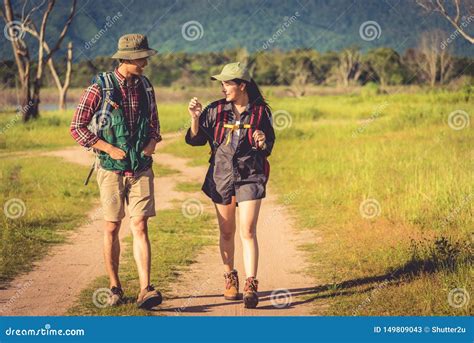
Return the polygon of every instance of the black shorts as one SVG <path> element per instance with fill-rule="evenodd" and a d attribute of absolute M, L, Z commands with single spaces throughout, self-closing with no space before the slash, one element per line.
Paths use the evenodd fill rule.
<path fill-rule="evenodd" d="M 218 192 L 215 188 L 211 189 L 204 184 L 202 189 L 205 194 L 215 203 L 220 204 L 227 205 L 232 203 L 232 197 L 235 196 L 237 203 L 245 201 L 254 200 L 265 198 L 266 194 L 266 184 L 259 182 L 255 182 L 242 181 L 238 182 L 229 183 L 228 187 L 224 191 Z"/>

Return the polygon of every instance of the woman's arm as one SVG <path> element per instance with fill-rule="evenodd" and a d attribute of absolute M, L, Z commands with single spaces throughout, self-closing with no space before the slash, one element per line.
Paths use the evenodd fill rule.
<path fill-rule="evenodd" d="M 192 98 L 190 102 L 188 108 L 189 113 L 191 117 L 191 125 L 187 132 L 185 139 L 186 143 L 193 146 L 201 146 L 206 144 L 212 136 L 211 132 L 212 130 L 212 126 L 210 122 L 209 113 L 209 109 L 207 106 L 203 111 L 201 103 L 196 98 Z"/>
<path fill-rule="evenodd" d="M 272 115 L 270 109 L 266 107 L 265 112 L 262 116 L 260 125 L 260 129 L 264 135 L 264 142 L 258 145 L 264 152 L 267 157 L 271 155 L 273 148 L 275 140 L 275 135 L 272 123 Z"/>

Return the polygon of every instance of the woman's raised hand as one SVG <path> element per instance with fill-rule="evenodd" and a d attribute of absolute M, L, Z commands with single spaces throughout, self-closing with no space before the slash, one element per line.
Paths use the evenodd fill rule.
<path fill-rule="evenodd" d="M 202 104 L 198 101 L 197 97 L 193 97 L 190 101 L 189 103 L 188 110 L 190 114 L 193 119 L 198 119 L 202 112 Z"/>

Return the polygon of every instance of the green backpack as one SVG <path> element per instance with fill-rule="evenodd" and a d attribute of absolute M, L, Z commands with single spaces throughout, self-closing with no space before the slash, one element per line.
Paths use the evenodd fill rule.
<path fill-rule="evenodd" d="M 102 101 L 99 109 L 94 115 L 89 128 L 93 132 L 101 139 L 121 149 L 126 153 L 126 157 L 122 160 L 115 160 L 111 158 L 109 154 L 95 149 L 101 168 L 113 171 L 131 171 L 136 172 L 148 168 L 152 163 L 152 158 L 143 154 L 143 149 L 149 142 L 148 132 L 149 132 L 150 111 L 153 99 L 153 88 L 148 80 L 145 76 L 140 77 L 142 82 L 142 87 L 141 96 L 146 95 L 147 101 L 140 101 L 140 112 L 136 126 L 135 131 L 131 133 L 126 122 L 121 104 L 121 94 L 118 82 L 112 71 L 98 74 L 91 83 L 98 85 L 102 91 Z"/>

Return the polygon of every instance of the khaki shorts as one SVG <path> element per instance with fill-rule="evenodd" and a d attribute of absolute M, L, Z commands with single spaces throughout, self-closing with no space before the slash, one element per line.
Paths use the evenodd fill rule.
<path fill-rule="evenodd" d="M 154 190 L 154 174 L 152 168 L 146 170 L 138 173 L 135 177 L 124 176 L 101 168 L 97 170 L 97 181 L 99 186 L 102 208 L 104 215 L 104 220 L 115 222 L 122 220 L 125 216 L 125 203 L 127 203 L 130 217 L 141 216 L 151 217 L 156 215 L 155 209 Z"/>

